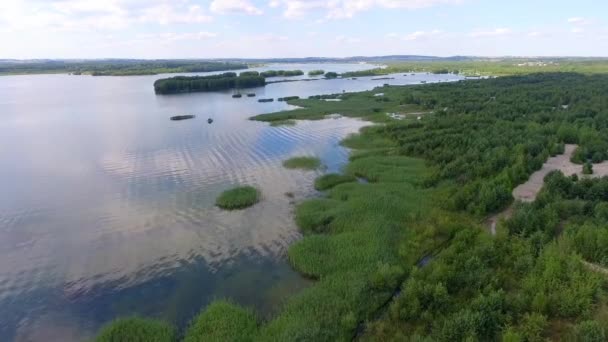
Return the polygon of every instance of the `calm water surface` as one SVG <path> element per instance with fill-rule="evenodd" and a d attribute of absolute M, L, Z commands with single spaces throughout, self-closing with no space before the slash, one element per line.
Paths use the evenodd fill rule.
<path fill-rule="evenodd" d="M 395 80 L 328 80 L 274 84 L 252 90 L 258 97 L 231 99 L 231 92 L 155 96 L 152 83 L 163 76 L 105 77 L 57 75 L 15 76 L 0 77 L 0 285 L 0 334 L 2 341 L 81 341 L 92 337 L 101 325 L 118 316 L 136 314 L 164 319 L 183 327 L 199 310 L 215 298 L 230 298 L 267 316 L 272 315 L 288 297 L 310 284 L 290 269 L 284 257 L 288 245 L 300 237 L 292 218 L 293 203 L 317 194 L 312 189 L 313 179 L 323 172 L 338 171 L 347 162 L 348 152 L 338 141 L 366 124 L 360 121 L 346 118 L 300 123 L 293 127 L 273 127 L 246 119 L 252 115 L 290 109 L 288 105 L 279 102 L 260 104 L 256 99 L 268 97 L 301 96 L 365 90 L 384 84 L 410 84 L 457 80 L 458 75 L 394 75 Z M 238 184 L 252 184 L 261 189 L 264 198 L 258 205 L 242 211 L 226 212 L 213 207 L 217 194 Z M 318 155 L 326 168 L 315 172 L 285 170 L 280 162 L 294 155 Z M 257 69 L 320 69 L 339 72 L 371 68 L 367 65 L 308 65 L 275 65 Z M 179 114 L 197 114 L 194 120 L 171 122 L 168 117 Z"/>

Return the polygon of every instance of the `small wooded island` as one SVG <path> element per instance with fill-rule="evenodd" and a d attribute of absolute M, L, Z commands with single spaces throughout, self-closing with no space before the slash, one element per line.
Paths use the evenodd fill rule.
<path fill-rule="evenodd" d="M 154 86 L 156 94 L 169 94 L 193 92 L 203 92 L 258 87 L 266 85 L 265 78 L 254 72 L 241 73 L 240 76 L 233 72 L 222 73 L 222 74 L 207 76 L 178 76 L 155 81 Z"/>
<path fill-rule="evenodd" d="M 179 76 L 157 80 L 154 84 L 154 89 L 157 94 L 170 94 L 196 92 L 205 92 L 226 90 L 233 89 L 241 89 L 265 86 L 267 77 L 276 77 L 280 76 L 287 77 L 300 76 L 305 74 L 300 70 L 271 70 L 263 72 L 247 71 L 237 74 L 233 72 L 228 72 L 216 75 L 206 76 Z M 248 94 L 249 98 L 256 95 Z M 236 98 L 243 96 L 233 96 Z"/>

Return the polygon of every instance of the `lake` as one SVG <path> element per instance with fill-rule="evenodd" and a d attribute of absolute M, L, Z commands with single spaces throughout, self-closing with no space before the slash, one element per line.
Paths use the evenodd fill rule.
<path fill-rule="evenodd" d="M 94 336 L 99 327 L 115 317 L 135 314 L 164 319 L 183 327 L 213 298 L 228 298 L 255 309 L 262 317 L 270 317 L 287 298 L 311 284 L 291 269 L 285 259 L 287 247 L 300 237 L 292 217 L 294 203 L 318 194 L 312 187 L 314 179 L 324 172 L 338 172 L 347 161 L 349 152 L 338 143 L 367 123 L 345 118 L 299 123 L 292 127 L 274 127 L 247 119 L 253 115 L 291 109 L 284 102 L 258 103 L 259 98 L 315 95 L 368 90 L 383 84 L 414 84 L 460 80 L 458 75 L 391 75 L 391 80 L 374 80 L 370 77 L 273 84 L 245 91 L 256 93 L 257 97 L 233 99 L 231 91 L 156 96 L 152 82 L 168 75 L 121 77 L 99 77 L 60 75 L 0 76 L 0 302 L 0 334 L 3 340 L 30 341 L 82 341 Z M 244 211 L 226 212 L 214 207 L 215 197 L 223 191 L 241 183 L 259 187 L 263 197 L 260 203 Z M 367 69 L 374 66 L 362 64 L 270 65 L 252 70 L 284 69 L 323 70 L 341 72 Z M 317 155 L 326 167 L 312 172 L 286 170 L 281 161 L 296 155 Z M 172 115 L 197 115 L 193 120 L 169 121 Z"/>

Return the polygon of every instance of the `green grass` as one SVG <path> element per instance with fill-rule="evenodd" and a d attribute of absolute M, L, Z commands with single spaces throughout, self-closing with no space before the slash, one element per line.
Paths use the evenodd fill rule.
<path fill-rule="evenodd" d="M 211 304 L 200 314 L 196 317 L 187 332 L 183 342 L 242 342 L 253 341 L 257 333 L 257 319 L 252 311 L 242 308 L 224 300 L 220 300 Z"/>
<path fill-rule="evenodd" d="M 216 200 L 216 205 L 222 209 L 231 210 L 243 209 L 251 206 L 255 204 L 259 201 L 260 197 L 259 191 L 255 188 L 251 186 L 241 186 L 223 192 Z"/>
<path fill-rule="evenodd" d="M 321 162 L 319 158 L 307 156 L 302 156 L 300 157 L 294 157 L 284 161 L 283 164 L 284 167 L 290 169 L 294 169 L 313 170 L 317 169 L 321 166 Z"/>
<path fill-rule="evenodd" d="M 175 329 L 167 323 L 143 318 L 132 317 L 128 318 L 117 319 L 104 326 L 96 338 L 95 342 L 170 342 L 177 341 L 177 337 Z"/>
<path fill-rule="evenodd" d="M 349 175 L 331 174 L 327 174 L 320 177 L 315 180 L 314 186 L 316 190 L 321 191 L 327 190 L 339 184 L 351 182 L 355 182 L 357 180 L 355 176 Z"/>

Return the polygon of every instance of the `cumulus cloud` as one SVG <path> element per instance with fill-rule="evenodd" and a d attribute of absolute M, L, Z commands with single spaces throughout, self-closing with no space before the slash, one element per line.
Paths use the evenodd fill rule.
<path fill-rule="evenodd" d="M 356 14 L 376 8 L 393 9 L 401 9 L 410 10 L 446 4 L 458 4 L 465 0 L 328 0 L 324 1 L 310 0 L 271 0 L 268 5 L 273 8 L 284 8 L 283 16 L 287 18 L 298 18 L 306 15 L 313 11 L 322 10 L 326 19 L 342 19 L 354 17 Z"/>
<path fill-rule="evenodd" d="M 264 12 L 252 4 L 249 0 L 215 0 L 210 4 L 210 9 L 212 12 L 224 14 L 239 14 L 256 15 L 260 15 Z"/>
<path fill-rule="evenodd" d="M 153 23 L 165 25 L 176 23 L 196 23 L 209 22 L 213 18 L 191 0 L 185 0 L 178 2 L 173 2 L 166 0 L 58 0 L 52 0 L 45 2 L 35 2 L 24 0 L 12 0 L 10 1 L 0 1 L 0 23 L 6 30 L 15 31 L 19 30 L 38 29 L 85 31 L 90 30 L 117 30 L 126 28 L 133 24 L 144 23 Z"/>

